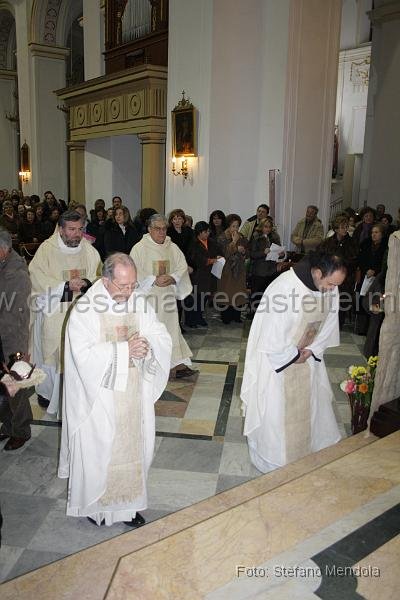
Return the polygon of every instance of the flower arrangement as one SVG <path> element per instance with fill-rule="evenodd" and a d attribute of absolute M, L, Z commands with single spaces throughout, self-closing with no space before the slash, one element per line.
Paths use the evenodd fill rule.
<path fill-rule="evenodd" d="M 379 360 L 378 356 L 370 356 L 365 366 L 350 366 L 348 370 L 349 377 L 340 384 L 341 390 L 348 394 L 352 415 L 352 430 L 353 434 L 366 429 L 371 403 L 377 365 Z"/>

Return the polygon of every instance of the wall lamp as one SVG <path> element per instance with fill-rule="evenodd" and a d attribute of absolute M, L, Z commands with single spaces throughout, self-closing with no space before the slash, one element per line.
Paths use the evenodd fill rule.
<path fill-rule="evenodd" d="M 19 171 L 19 175 L 21 178 L 22 182 L 27 183 L 29 180 L 31 172 L 30 169 L 29 148 L 26 142 L 22 145 L 20 153 L 21 155 L 21 170 Z"/>
<path fill-rule="evenodd" d="M 187 159 L 184 155 L 182 158 L 180 171 L 176 169 L 176 159 L 174 156 L 172 159 L 172 174 L 175 176 L 182 175 L 184 179 L 188 178 L 189 171 L 188 166 L 188 161 Z"/>

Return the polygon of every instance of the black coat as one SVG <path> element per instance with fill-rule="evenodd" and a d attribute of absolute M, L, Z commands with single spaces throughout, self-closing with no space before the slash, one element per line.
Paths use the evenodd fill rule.
<path fill-rule="evenodd" d="M 91 235 L 96 238 L 95 243 L 94 241 L 93 246 L 99 253 L 103 262 L 105 258 L 104 240 L 105 222 L 100 224 L 97 219 L 95 219 L 88 223 L 86 229 L 87 233 Z"/>
<path fill-rule="evenodd" d="M 354 278 L 358 254 L 358 246 L 355 240 L 347 233 L 342 240 L 338 240 L 336 233 L 334 235 L 324 240 L 319 247 L 319 250 L 322 250 L 330 254 L 339 256 L 346 261 L 347 269 L 347 275 L 345 281 L 339 286 L 339 290 L 345 292 L 352 293 L 354 289 Z"/>
<path fill-rule="evenodd" d="M 133 246 L 140 240 L 140 236 L 134 226 L 130 224 L 126 225 L 125 234 L 118 224 L 108 219 L 105 226 L 103 242 L 105 254 L 107 256 L 115 252 L 121 252 L 127 254 L 129 254 Z"/>
<path fill-rule="evenodd" d="M 189 250 L 188 259 L 188 264 L 193 268 L 193 272 L 190 276 L 195 292 L 200 293 L 210 292 L 215 289 L 215 278 L 211 273 L 212 265 L 207 264 L 208 259 L 217 257 L 220 253 L 217 245 L 215 241 L 211 239 L 208 239 L 208 251 L 205 247 L 196 237 Z"/>
<path fill-rule="evenodd" d="M 253 237 L 251 241 L 250 254 L 251 263 L 250 270 L 252 276 L 261 277 L 271 277 L 277 273 L 277 263 L 274 261 L 270 261 L 266 260 L 265 248 L 270 247 L 272 243 L 279 245 L 281 244 L 280 237 L 276 232 L 272 231 L 267 237 L 260 235 Z"/>
<path fill-rule="evenodd" d="M 178 233 L 174 226 L 172 225 L 167 228 L 167 234 L 171 239 L 171 241 L 175 243 L 183 253 L 187 259 L 189 251 L 194 239 L 194 234 L 193 230 L 189 227 L 185 226 L 182 227 L 181 233 Z"/>
<path fill-rule="evenodd" d="M 382 271 L 383 261 L 387 248 L 388 242 L 387 238 L 383 237 L 378 247 L 374 247 L 370 238 L 365 240 L 361 243 L 359 256 L 357 262 L 363 276 L 365 275 L 367 271 L 371 269 L 375 272 L 375 276 Z"/>

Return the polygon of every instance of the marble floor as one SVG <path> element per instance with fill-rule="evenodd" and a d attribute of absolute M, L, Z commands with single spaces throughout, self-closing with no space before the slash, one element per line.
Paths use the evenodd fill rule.
<path fill-rule="evenodd" d="M 171 382 L 156 408 L 156 451 L 149 478 L 149 508 L 143 513 L 148 523 L 259 476 L 259 472 L 250 463 L 245 439 L 242 435 L 239 394 L 243 370 L 243 362 L 250 323 L 223 325 L 215 314 L 210 313 L 207 317 L 209 328 L 192 331 L 185 336 L 193 352 L 193 361 L 200 374 L 191 382 Z M 35 420 L 32 429 L 32 438 L 22 449 L 14 452 L 1 452 L 0 471 L 0 496 L 4 521 L 0 554 L 0 581 L 5 581 L 98 543 L 131 531 L 125 524 L 97 528 L 84 519 L 67 518 L 65 514 L 66 482 L 57 478 L 56 473 L 60 428 L 57 420 L 46 416 L 33 398 Z M 341 338 L 341 347 L 329 350 L 326 355 L 326 362 L 335 397 L 334 409 L 342 435 L 346 437 L 350 431 L 350 414 L 346 396 L 341 392 L 338 384 L 344 378 L 349 365 L 365 362 L 360 352 L 364 339 L 345 331 Z"/>

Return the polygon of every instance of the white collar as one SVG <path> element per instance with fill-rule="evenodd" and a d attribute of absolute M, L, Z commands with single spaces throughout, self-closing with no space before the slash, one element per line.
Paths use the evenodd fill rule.
<path fill-rule="evenodd" d="M 58 233 L 57 237 L 58 245 L 62 253 L 74 255 L 79 253 L 81 249 L 81 243 L 76 247 L 70 247 L 66 246 L 61 237 L 59 233 Z"/>

